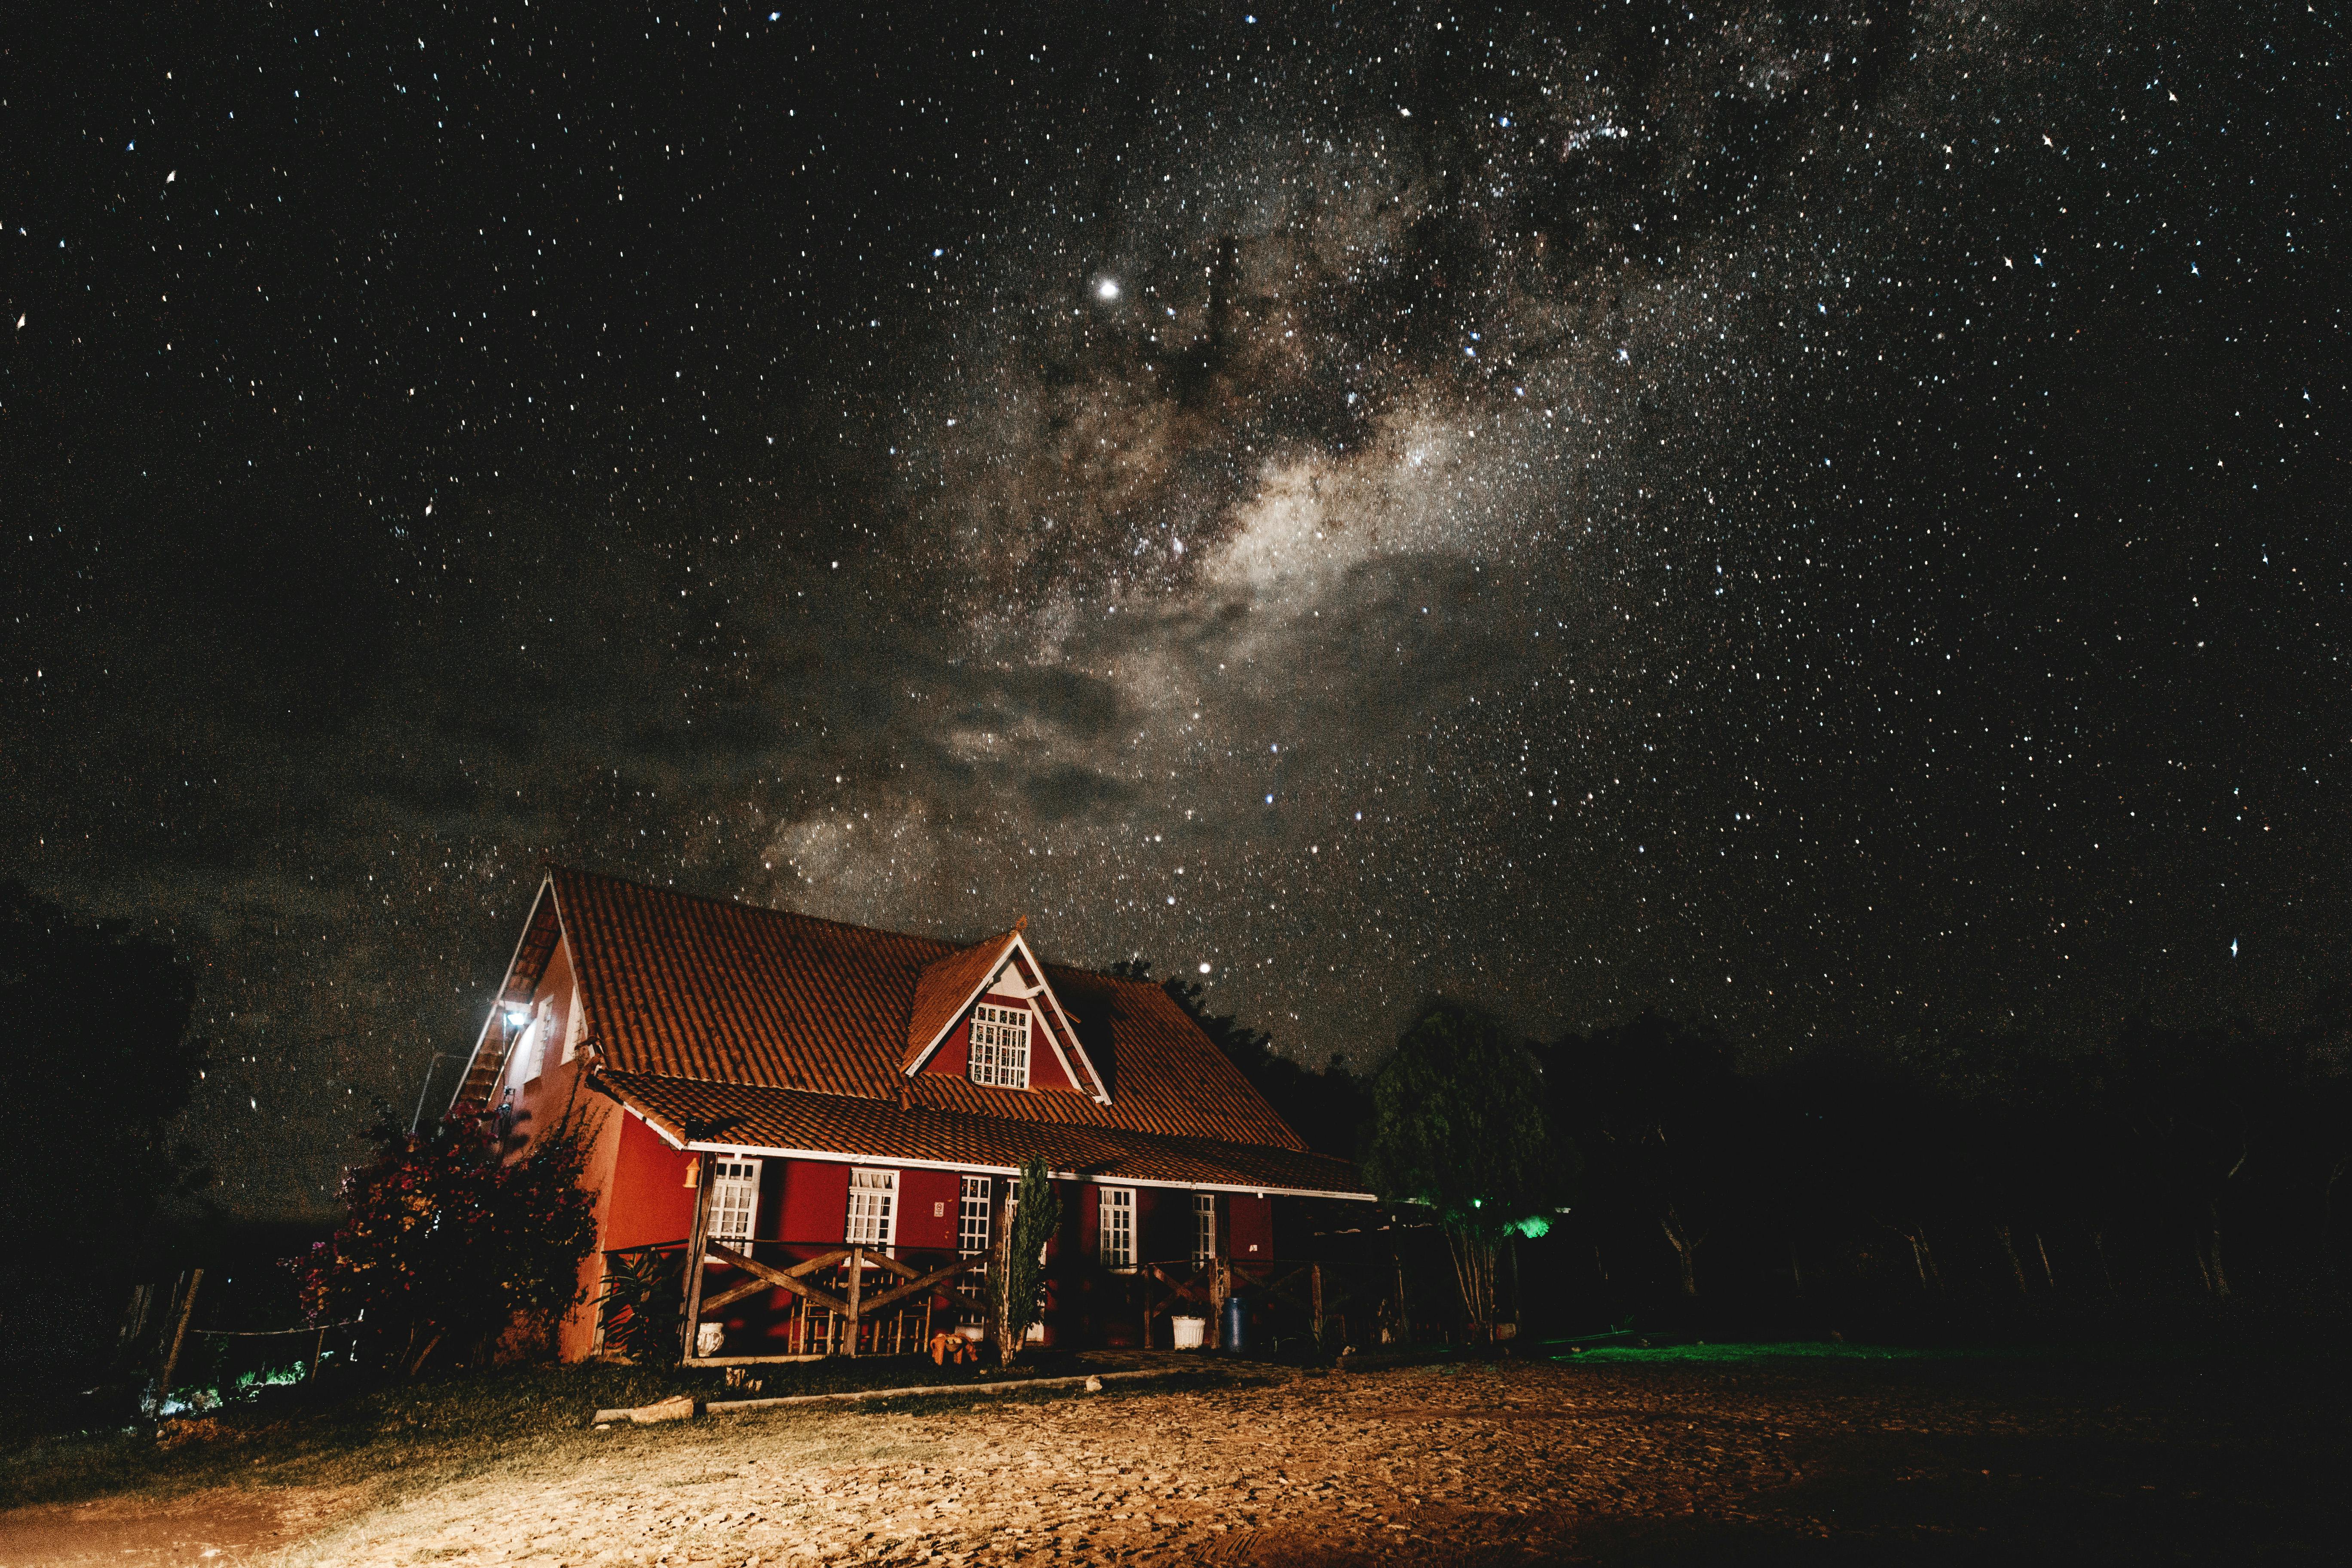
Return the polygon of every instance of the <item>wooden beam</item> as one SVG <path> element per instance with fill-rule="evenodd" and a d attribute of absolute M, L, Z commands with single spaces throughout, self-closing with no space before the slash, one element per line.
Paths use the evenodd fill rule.
<path fill-rule="evenodd" d="M 749 1296 L 777 1288 L 772 1282 L 763 1278 L 756 1277 L 740 1283 L 715 1296 L 707 1298 L 700 1304 L 701 1310 L 706 1314 L 716 1312 Z M 698 1357 L 693 1359 L 705 1360 L 710 1359 Z"/>
<path fill-rule="evenodd" d="M 865 1259 L 863 1247 L 852 1247 L 850 1254 L 847 1311 L 850 1323 L 847 1352 L 853 1359 L 859 1355 L 858 1337 L 861 1319 L 862 1282 Z"/>
<path fill-rule="evenodd" d="M 887 1254 L 868 1253 L 866 1262 L 894 1273 L 906 1279 L 917 1279 L 920 1271 Z"/>
<path fill-rule="evenodd" d="M 848 1315 L 853 1310 L 850 1303 L 795 1276 L 802 1270 L 819 1266 L 814 1262 L 802 1265 L 799 1269 L 789 1271 L 775 1268 L 722 1245 L 710 1244 L 708 1249 L 709 1257 L 754 1275 L 761 1285 L 782 1287 L 829 1310 Z M 713 1304 L 734 1300 L 751 1291 L 738 1289 L 713 1300 Z M 833 1257 L 848 1257 L 846 1250 Z"/>
<path fill-rule="evenodd" d="M 1259 1283 L 1258 1288 L 1268 1297 L 1277 1299 L 1299 1309 L 1312 1310 L 1310 1303 L 1294 1293 L 1293 1289 L 1301 1278 L 1308 1274 L 1311 1265 L 1276 1278 L 1270 1273 Z"/>
<path fill-rule="evenodd" d="M 965 1264 L 960 1261 L 917 1279 L 880 1295 L 863 1300 L 860 1306 L 863 1312 L 870 1314 L 905 1299 L 932 1289 L 963 1271 Z"/>
<path fill-rule="evenodd" d="M 681 1361 L 698 1356 L 705 1259 L 708 1255 L 709 1210 L 714 1184 L 711 1156 L 696 1153 L 697 1198 L 686 1259 L 686 1307 Z"/>

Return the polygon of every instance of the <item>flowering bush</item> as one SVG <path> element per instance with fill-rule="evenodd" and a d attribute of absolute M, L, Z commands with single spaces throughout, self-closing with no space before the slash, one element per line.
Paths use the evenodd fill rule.
<path fill-rule="evenodd" d="M 580 1185 L 588 1141 L 569 1115 L 514 1157 L 477 1119 L 452 1119 L 418 1136 L 388 1126 L 376 1133 L 377 1155 L 345 1177 L 346 1219 L 332 1239 L 295 1262 L 304 1310 L 315 1323 L 359 1320 L 361 1357 L 414 1374 L 439 1351 L 480 1360 L 513 1330 L 542 1341 L 557 1319 L 582 1300 L 581 1266 L 593 1244 L 593 1194 Z"/>

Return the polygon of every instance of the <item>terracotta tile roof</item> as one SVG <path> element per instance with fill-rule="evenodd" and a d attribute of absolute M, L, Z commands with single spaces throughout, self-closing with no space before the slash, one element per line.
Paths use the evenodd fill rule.
<path fill-rule="evenodd" d="M 903 1070 L 911 1070 L 922 1052 L 958 1018 L 962 1008 L 994 971 L 1013 943 L 1014 932 L 1009 931 L 937 960 L 921 970 L 915 991 L 901 1065 Z"/>
<path fill-rule="evenodd" d="M 586 1035 L 599 1043 L 607 1071 L 887 1100 L 895 1110 L 902 1086 L 913 1103 L 979 1116 L 1218 1141 L 1297 1152 L 1305 1146 L 1253 1087 L 1159 986 L 1046 963 L 1044 978 L 1076 1022 L 1082 1046 L 1111 1093 L 1108 1106 L 1078 1092 L 986 1088 L 941 1074 L 902 1075 L 909 1028 L 925 971 L 973 949 L 937 939 L 857 927 L 800 914 L 650 888 L 565 868 L 549 873 L 582 990 Z"/>
<path fill-rule="evenodd" d="M 1360 1173 L 1349 1162 L 1301 1151 L 1100 1127 L 999 1117 L 840 1096 L 606 1070 L 597 1076 L 606 1089 L 681 1142 L 788 1153 L 815 1151 L 875 1160 L 929 1163 L 972 1170 L 1013 1170 L 1033 1157 L 1044 1158 L 1054 1171 L 1096 1178 L 1370 1197 Z"/>

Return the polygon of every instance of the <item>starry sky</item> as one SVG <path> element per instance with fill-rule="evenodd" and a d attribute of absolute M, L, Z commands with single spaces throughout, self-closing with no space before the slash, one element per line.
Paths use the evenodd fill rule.
<path fill-rule="evenodd" d="M 1309 1058 L 1373 1059 L 1422 996 L 1455 993 L 1542 1033 L 1658 1010 L 1718 1026 L 1752 1053 L 1932 1030 L 2104 1031 L 2133 1007 L 2186 1022 L 2289 1017 L 2347 972 L 2347 84 L 2340 14 L 2304 4 L 1327 5 L 572 7 L 489 0 L 464 6 L 215 5 L 21 18 L 5 45 L 0 195 L 0 877 L 170 936 L 198 968 L 214 1061 L 186 1126 L 237 1214 L 318 1213 L 378 1107 L 413 1108 L 434 1053 L 467 1050 L 547 859 L 887 927 L 974 937 L 1024 915 L 1049 957 L 1093 965 L 1142 953 Z"/>

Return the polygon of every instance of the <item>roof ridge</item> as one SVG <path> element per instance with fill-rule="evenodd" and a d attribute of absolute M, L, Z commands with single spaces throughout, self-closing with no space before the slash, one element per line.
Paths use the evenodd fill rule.
<path fill-rule="evenodd" d="M 664 886 L 551 860 L 544 863 L 545 871 L 563 873 L 728 909 L 787 917 L 865 934 L 882 934 L 918 942 L 937 942 L 960 952 L 987 938 L 966 941 L 885 927 L 864 924 L 811 913 L 801 910 Z"/>
<path fill-rule="evenodd" d="M 791 918 L 860 934 L 877 934 L 942 945 L 950 951 L 941 957 L 969 951 L 987 942 L 1027 933 L 1019 924 L 971 939 L 951 938 L 824 917 L 799 910 L 658 885 L 553 860 L 542 862 L 543 873 L 562 873 L 728 909 Z M 1164 983 L 1151 979 L 1137 980 L 1082 965 L 1045 960 L 1041 955 L 1039 961 L 1045 967 L 1122 984 L 1136 984 L 1160 990 Z"/>

